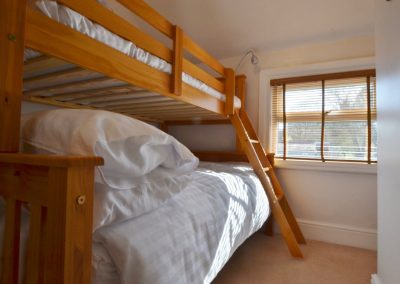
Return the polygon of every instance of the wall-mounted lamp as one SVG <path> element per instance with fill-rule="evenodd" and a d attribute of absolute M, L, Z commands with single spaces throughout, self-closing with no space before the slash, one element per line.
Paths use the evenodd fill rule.
<path fill-rule="evenodd" d="M 250 55 L 251 55 L 250 61 L 253 65 L 257 65 L 259 62 L 259 60 L 254 51 L 254 50 L 251 49 L 247 51 L 241 58 L 235 69 L 235 72 L 239 69 L 242 64 L 247 56 Z"/>

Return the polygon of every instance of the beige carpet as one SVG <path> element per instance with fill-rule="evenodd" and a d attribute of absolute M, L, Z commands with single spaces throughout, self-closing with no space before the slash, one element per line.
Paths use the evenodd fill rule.
<path fill-rule="evenodd" d="M 369 284 L 371 274 L 376 272 L 376 252 L 372 251 L 349 247 L 330 244 L 314 241 L 308 241 L 308 245 L 302 246 L 302 250 L 305 256 L 305 260 L 298 260 L 291 257 L 282 238 L 278 235 L 273 237 L 269 237 L 260 232 L 258 232 L 246 241 L 236 252 L 224 268 L 219 274 L 213 284 L 260 284 L 258 283 L 274 284 Z"/>

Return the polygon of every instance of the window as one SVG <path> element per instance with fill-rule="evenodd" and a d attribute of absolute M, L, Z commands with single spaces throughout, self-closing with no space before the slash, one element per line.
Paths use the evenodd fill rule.
<path fill-rule="evenodd" d="M 272 148 L 275 152 L 277 158 L 288 159 L 316 160 L 327 161 L 342 161 L 372 163 L 377 161 L 376 143 L 377 139 L 376 104 L 376 83 L 375 70 L 358 71 L 271 80 L 272 96 Z"/>

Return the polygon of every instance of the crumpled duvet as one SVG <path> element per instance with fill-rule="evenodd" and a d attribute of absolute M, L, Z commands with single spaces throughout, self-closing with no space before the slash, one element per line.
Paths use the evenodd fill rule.
<path fill-rule="evenodd" d="M 158 208 L 139 217 L 114 225 L 105 227 L 95 232 L 94 237 L 94 247 L 101 247 L 105 249 L 102 254 L 97 254 L 97 261 L 94 259 L 94 283 L 107 283 L 107 279 L 119 279 L 120 283 L 126 284 L 137 283 L 177 284 L 182 283 L 210 283 L 240 244 L 261 227 L 270 213 L 267 197 L 261 184 L 248 164 L 241 163 L 227 164 L 201 163 L 198 169 L 191 174 L 192 182 L 182 191 L 174 196 Z"/>

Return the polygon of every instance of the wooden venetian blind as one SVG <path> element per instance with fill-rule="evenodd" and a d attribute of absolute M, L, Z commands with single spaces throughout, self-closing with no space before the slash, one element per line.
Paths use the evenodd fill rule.
<path fill-rule="evenodd" d="M 375 70 L 358 71 L 271 80 L 272 96 L 272 148 L 278 158 L 289 159 L 306 159 L 326 161 L 347 161 L 373 163 L 377 161 L 376 145 L 377 137 L 376 106 L 376 85 Z"/>

